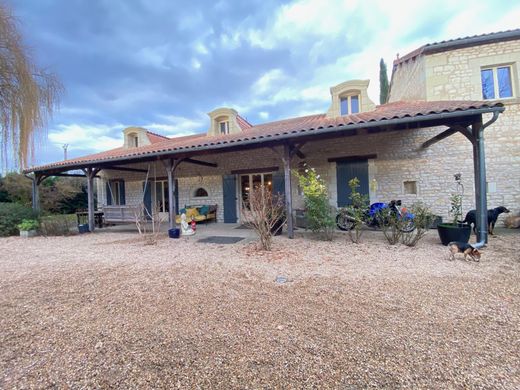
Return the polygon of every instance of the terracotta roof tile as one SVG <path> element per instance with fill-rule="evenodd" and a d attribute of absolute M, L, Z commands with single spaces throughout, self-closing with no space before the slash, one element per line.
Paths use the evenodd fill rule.
<path fill-rule="evenodd" d="M 212 149 L 228 145 L 250 142 L 262 141 L 294 135 L 319 133 L 331 128 L 343 128 L 347 130 L 354 125 L 367 124 L 397 119 L 421 117 L 434 114 L 461 112 L 473 109 L 490 109 L 503 106 L 501 102 L 485 101 L 400 101 L 378 106 L 372 111 L 334 118 L 327 118 L 325 114 L 319 114 L 276 121 L 253 126 L 243 133 L 212 136 L 201 134 L 167 139 L 153 144 L 131 149 L 118 148 L 103 152 L 64 161 L 57 162 L 27 169 L 26 172 L 71 166 L 72 167 L 87 163 L 93 163 L 108 160 L 114 160 L 151 155 L 159 153 L 173 153 L 201 149 Z"/>
<path fill-rule="evenodd" d="M 164 141 L 164 140 L 171 139 L 167 137 L 156 133 L 154 133 L 148 130 L 146 131 L 149 141 L 153 144 Z"/>
<path fill-rule="evenodd" d="M 242 130 L 245 130 L 250 128 L 254 126 L 253 125 L 240 115 L 237 115 L 237 120 L 238 124 Z"/>

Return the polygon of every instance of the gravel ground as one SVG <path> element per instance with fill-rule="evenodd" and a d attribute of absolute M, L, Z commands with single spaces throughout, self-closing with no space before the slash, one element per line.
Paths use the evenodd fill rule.
<path fill-rule="evenodd" d="M 367 232 L 361 245 L 347 244 L 344 235 L 338 235 L 332 244 L 298 236 L 293 240 L 277 236 L 272 253 L 256 252 L 253 242 L 230 245 L 203 244 L 186 240 L 161 239 L 156 246 L 145 246 L 131 233 L 96 234 L 61 238 L 0 238 L 0 388 L 374 388 L 465 388 L 520 389 L 520 242 L 518 233 L 493 238 L 480 263 L 447 260 L 447 249 L 439 245 L 434 231 L 416 248 L 386 246 L 378 232 Z M 279 275 L 289 278 L 285 285 L 274 282 Z"/>

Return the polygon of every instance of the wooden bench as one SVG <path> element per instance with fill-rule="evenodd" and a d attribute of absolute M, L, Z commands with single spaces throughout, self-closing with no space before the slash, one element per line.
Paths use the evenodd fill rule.
<path fill-rule="evenodd" d="M 104 215 L 104 222 L 110 224 L 135 223 L 137 218 L 144 218 L 143 207 L 142 203 L 137 205 L 102 206 L 102 208 Z"/>

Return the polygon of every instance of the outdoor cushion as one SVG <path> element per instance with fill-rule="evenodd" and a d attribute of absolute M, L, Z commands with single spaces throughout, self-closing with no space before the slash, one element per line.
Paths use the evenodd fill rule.
<path fill-rule="evenodd" d="M 195 208 L 191 208 L 186 210 L 186 214 L 187 220 L 191 220 L 192 217 L 195 217 L 199 215 L 199 213 L 197 209 Z"/>
<path fill-rule="evenodd" d="M 199 213 L 202 215 L 207 215 L 209 211 L 209 206 L 205 205 L 204 205 L 199 208 Z"/>

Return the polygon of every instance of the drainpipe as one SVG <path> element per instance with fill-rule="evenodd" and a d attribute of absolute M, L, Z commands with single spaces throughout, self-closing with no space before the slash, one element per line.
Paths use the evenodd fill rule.
<path fill-rule="evenodd" d="M 499 113 L 498 111 L 494 111 L 493 116 L 489 121 L 483 124 L 481 121 L 472 125 L 472 138 L 474 163 L 475 185 L 475 198 L 477 214 L 477 243 L 473 245 L 477 249 L 486 246 L 488 239 L 487 197 L 487 190 L 484 137 L 484 130 L 498 119 Z"/>

